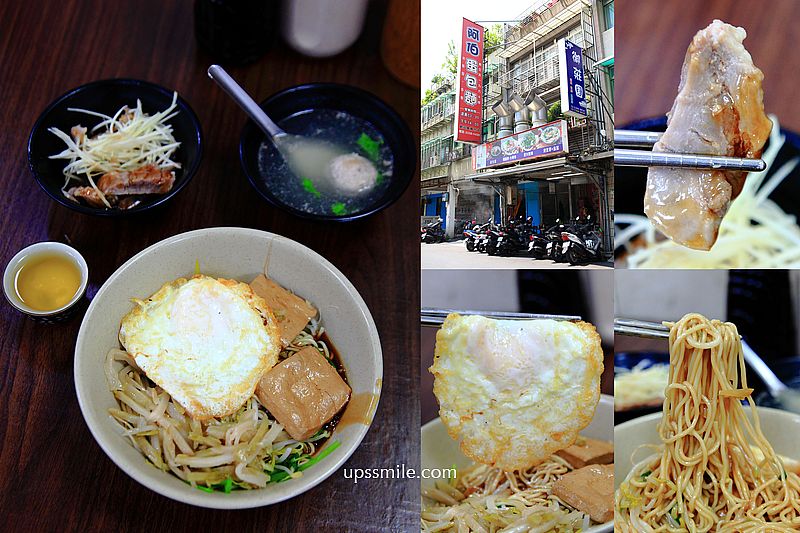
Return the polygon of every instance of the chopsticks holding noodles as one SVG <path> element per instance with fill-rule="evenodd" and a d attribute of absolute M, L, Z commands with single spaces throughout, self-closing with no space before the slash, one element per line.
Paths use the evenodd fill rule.
<path fill-rule="evenodd" d="M 620 149 L 614 149 L 614 164 L 620 166 L 653 167 L 668 167 L 721 170 L 736 170 L 748 172 L 754 171 L 758 172 L 766 169 L 766 163 L 761 159 L 754 159 L 698 154 L 684 154 L 668 152 L 656 152 L 644 150 Z M 642 147 L 650 147 L 658 141 L 662 134 L 657 132 L 626 130 L 614 130 L 614 145 Z"/>

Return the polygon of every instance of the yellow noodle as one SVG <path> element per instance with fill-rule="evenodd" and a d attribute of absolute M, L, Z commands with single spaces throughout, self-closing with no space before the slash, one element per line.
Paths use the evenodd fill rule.
<path fill-rule="evenodd" d="M 673 531 L 742 533 L 800 531 L 800 477 L 784 469 L 782 462 L 762 433 L 757 411 L 752 409 L 752 423 L 739 400 L 744 399 L 753 407 L 752 389 L 748 388 L 740 339 L 735 325 L 705 318 L 698 314 L 688 314 L 675 324 L 670 324 L 670 373 L 663 406 L 663 415 L 658 428 L 662 444 L 658 453 L 637 464 L 617 490 L 615 498 L 615 531 L 644 533 Z M 763 460 L 757 460 L 754 447 L 762 452 Z"/>

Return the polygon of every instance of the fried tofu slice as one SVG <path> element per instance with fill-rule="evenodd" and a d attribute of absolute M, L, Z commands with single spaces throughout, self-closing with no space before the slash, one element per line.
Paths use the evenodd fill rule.
<path fill-rule="evenodd" d="M 614 471 L 613 464 L 609 465 L 589 465 L 566 474 L 554 483 L 552 493 L 565 503 L 581 512 L 588 514 L 593 521 L 600 523 L 605 523 L 613 519 L 614 487 Z"/>
<path fill-rule="evenodd" d="M 256 294 L 265 300 L 277 319 L 283 345 L 288 346 L 297 335 L 305 328 L 309 321 L 317 315 L 318 310 L 300 297 L 290 292 L 262 274 L 256 277 L 250 284 Z"/>
<path fill-rule="evenodd" d="M 557 451 L 556 454 L 571 464 L 574 468 L 578 469 L 591 464 L 607 464 L 613 462 L 614 454 L 613 444 L 608 442 L 579 436 L 574 444 L 562 450 Z"/>
<path fill-rule="evenodd" d="M 257 398 L 293 438 L 300 441 L 305 440 L 312 436 L 338 413 L 350 397 L 351 389 L 325 357 L 314 346 L 304 348 L 275 366 L 262 377 L 256 389 Z"/>

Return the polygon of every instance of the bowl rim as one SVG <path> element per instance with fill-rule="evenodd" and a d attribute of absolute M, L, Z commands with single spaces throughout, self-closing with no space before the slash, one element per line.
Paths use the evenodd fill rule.
<path fill-rule="evenodd" d="M 150 81 L 131 78 L 109 78 L 89 82 L 69 90 L 52 101 L 37 118 L 29 133 L 26 147 L 28 160 L 28 167 L 35 180 L 43 191 L 53 200 L 59 204 L 77 212 L 90 215 L 104 217 L 119 217 L 128 216 L 143 212 L 165 203 L 183 189 L 192 179 L 199 168 L 203 154 L 202 129 L 198 116 L 189 104 L 177 90 L 171 90 Z M 184 179 L 170 190 L 153 201 L 141 206 L 137 206 L 127 210 L 118 210 L 94 208 L 71 201 L 65 197 L 52 191 L 44 182 L 44 177 L 35 170 L 32 151 L 32 146 L 34 135 L 41 130 L 43 123 L 48 116 L 67 99 L 85 90 L 104 85 L 114 85 L 137 86 L 160 93 L 166 96 L 172 96 L 173 92 L 177 94 L 177 102 L 187 113 L 196 133 L 197 155 L 187 168 L 181 169 L 184 173 Z"/>
<path fill-rule="evenodd" d="M 291 86 L 277 91 L 259 103 L 259 107 L 263 110 L 277 99 L 290 94 L 314 90 L 344 93 L 349 93 L 356 98 L 369 102 L 390 116 L 398 123 L 401 137 L 409 149 L 411 170 L 402 187 L 397 194 L 375 204 L 368 209 L 356 213 L 339 216 L 335 215 L 315 215 L 290 206 L 264 193 L 258 183 L 261 176 L 255 176 L 250 173 L 245 163 L 246 156 L 245 145 L 245 140 L 251 131 L 261 131 L 251 119 L 247 119 L 240 135 L 239 146 L 239 158 L 241 167 L 250 184 L 260 197 L 272 205 L 302 219 L 326 222 L 350 222 L 370 216 L 392 205 L 404 195 L 413 180 L 417 165 L 417 150 L 415 138 L 405 120 L 388 104 L 382 99 L 373 93 L 364 89 L 350 85 L 330 82 L 314 82 Z"/>
<path fill-rule="evenodd" d="M 347 277 L 325 258 L 310 248 L 296 241 L 273 233 L 255 229 L 236 227 L 214 227 L 193 230 L 172 236 L 149 246 L 129 259 L 109 276 L 95 295 L 83 317 L 75 344 L 73 368 L 73 381 L 82 417 L 93 438 L 110 460 L 123 472 L 145 488 L 176 501 L 200 507 L 216 509 L 243 509 L 268 506 L 296 497 L 315 487 L 339 470 L 359 447 L 374 421 L 382 394 L 383 372 L 383 355 L 378 330 L 370 311 L 360 294 Z M 226 235 L 232 232 L 288 241 L 290 245 L 299 247 L 319 261 L 322 266 L 343 284 L 367 322 L 376 371 L 374 376 L 376 401 L 368 424 L 355 424 L 355 434 L 352 442 L 349 446 L 341 445 L 338 450 L 344 450 L 339 458 L 328 457 L 313 469 L 314 477 L 307 475 L 308 482 L 272 498 L 269 488 L 238 492 L 230 494 L 208 493 L 194 489 L 187 485 L 178 489 L 162 483 L 149 484 L 140 474 L 138 469 L 128 469 L 123 458 L 118 456 L 114 450 L 119 444 L 116 440 L 107 439 L 100 433 L 99 424 L 92 420 L 89 400 L 85 395 L 81 384 L 84 380 L 81 376 L 86 363 L 85 358 L 78 357 L 79 348 L 86 334 L 85 327 L 95 307 L 107 291 L 110 284 L 143 257 L 160 248 L 185 239 L 205 236 L 215 233 Z M 149 468 L 156 468 L 142 460 L 141 464 Z"/>

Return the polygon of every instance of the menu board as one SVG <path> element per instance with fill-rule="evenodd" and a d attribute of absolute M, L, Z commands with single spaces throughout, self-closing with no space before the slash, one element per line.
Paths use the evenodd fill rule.
<path fill-rule="evenodd" d="M 454 141 L 477 144 L 481 143 L 483 106 L 483 65 L 484 43 L 484 28 L 479 25 L 464 18 L 462 25 L 461 48 L 459 58 L 456 93 L 456 115 L 454 123 Z"/>
<path fill-rule="evenodd" d="M 565 39 L 558 40 L 561 106 L 562 114 L 582 119 L 587 116 L 587 106 L 583 65 L 582 48 Z"/>
<path fill-rule="evenodd" d="M 569 152 L 568 144 L 567 121 L 559 120 L 512 135 L 475 147 L 472 151 L 473 170 L 478 170 L 502 164 L 519 161 L 563 154 Z"/>

